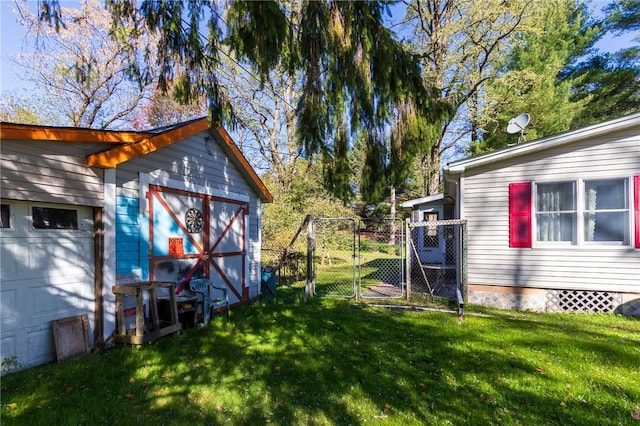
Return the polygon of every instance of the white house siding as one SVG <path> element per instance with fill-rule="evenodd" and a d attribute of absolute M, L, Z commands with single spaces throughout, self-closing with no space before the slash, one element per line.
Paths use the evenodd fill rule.
<path fill-rule="evenodd" d="M 137 191 L 139 187 L 139 173 L 144 173 L 184 183 L 184 189 L 197 192 L 197 186 L 202 186 L 225 193 L 229 199 L 234 199 L 239 193 L 249 197 L 248 235 L 249 239 L 247 246 L 249 253 L 249 273 L 246 284 L 249 289 L 249 297 L 254 297 L 259 293 L 260 275 L 260 250 L 254 250 L 259 244 L 259 235 L 260 231 L 258 217 L 259 201 L 256 194 L 248 184 L 242 172 L 228 158 L 214 139 L 210 139 L 206 131 L 185 140 L 160 149 L 149 155 L 139 157 L 118 165 L 117 170 L 117 178 L 118 194 L 123 193 L 124 189 Z"/>
<path fill-rule="evenodd" d="M 568 246 L 555 248 L 543 247 L 535 243 L 532 249 L 509 248 L 508 183 L 527 181 L 553 181 L 621 177 L 629 177 L 640 174 L 640 132 L 638 127 L 625 132 L 587 140 L 524 156 L 511 158 L 496 164 L 467 170 L 462 177 L 463 204 L 461 215 L 468 219 L 468 282 L 473 290 L 474 285 L 482 285 L 552 289 L 567 289 L 618 292 L 640 292 L 640 251 L 631 247 L 599 246 Z"/>
<path fill-rule="evenodd" d="M 0 154 L 2 166 L 2 184 L 0 190 L 1 198 L 8 199 L 60 203 L 101 207 L 103 203 L 103 179 L 102 170 L 97 168 L 87 168 L 86 163 L 86 155 L 101 145 L 93 144 L 40 141 L 2 140 L 2 148 Z"/>

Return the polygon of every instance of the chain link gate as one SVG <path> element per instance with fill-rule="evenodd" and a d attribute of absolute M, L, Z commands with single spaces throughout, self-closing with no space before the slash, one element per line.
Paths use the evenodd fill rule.
<path fill-rule="evenodd" d="M 314 287 L 314 295 L 321 296 L 354 298 L 401 298 L 406 295 L 405 278 L 405 224 L 399 219 L 394 220 L 377 218 L 356 220 L 351 218 L 314 218 L 312 227 L 314 236 L 313 265 L 312 279 Z"/>
<path fill-rule="evenodd" d="M 407 222 L 408 234 L 407 244 L 408 268 L 407 286 L 410 293 L 418 293 L 458 300 L 461 309 L 466 292 L 467 272 L 466 263 L 466 219 L 457 219 L 449 220 L 414 222 Z"/>
<path fill-rule="evenodd" d="M 402 298 L 406 295 L 405 264 L 405 228 L 404 223 L 401 219 L 371 218 L 359 220 L 358 232 L 358 252 L 359 256 L 358 285 L 358 293 L 361 298 L 375 299 Z"/>
<path fill-rule="evenodd" d="M 313 270 L 311 275 L 313 283 L 313 295 L 350 298 L 356 296 L 356 220 L 349 218 L 313 218 L 312 227 L 314 247 L 312 255 L 313 261 Z"/>

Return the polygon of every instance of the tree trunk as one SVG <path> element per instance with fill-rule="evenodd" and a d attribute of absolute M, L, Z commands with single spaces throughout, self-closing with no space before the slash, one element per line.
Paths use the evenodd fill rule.
<path fill-rule="evenodd" d="M 423 155 L 421 162 L 421 170 L 423 181 L 423 188 L 424 196 L 434 195 L 440 192 L 440 169 L 441 159 L 439 150 L 432 148 L 427 154 Z"/>

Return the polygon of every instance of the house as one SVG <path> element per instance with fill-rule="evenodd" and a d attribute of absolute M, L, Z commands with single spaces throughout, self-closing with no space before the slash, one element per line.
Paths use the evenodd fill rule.
<path fill-rule="evenodd" d="M 469 302 L 512 309 L 544 311 L 611 311 L 640 316 L 640 112 L 627 116 L 475 157 L 452 162 L 444 167 L 446 186 L 451 189 L 448 193 L 455 201 L 455 217 L 467 219 L 467 297 Z"/>
<path fill-rule="evenodd" d="M 1 266 L 1 359 L 14 361 L 25 367 L 55 360 L 50 321 L 80 314 L 88 314 L 91 345 L 102 346 L 115 330 L 115 296 L 112 290 L 114 285 L 142 281 L 168 281 L 176 283 L 176 292 L 183 291 L 190 278 L 204 276 L 227 288 L 231 306 L 243 303 L 259 294 L 261 275 L 260 257 L 262 204 L 274 200 L 268 190 L 224 129 L 211 125 L 204 118 L 145 132 L 108 131 L 1 123 L 1 227 L 0 232 Z"/>

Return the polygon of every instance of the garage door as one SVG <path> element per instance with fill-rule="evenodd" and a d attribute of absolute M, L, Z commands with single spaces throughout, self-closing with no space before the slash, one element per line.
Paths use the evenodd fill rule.
<path fill-rule="evenodd" d="M 0 240 L 1 324 L 1 342 L 0 347 L 4 370 L 8 368 L 22 368 L 56 360 L 50 321 L 84 313 L 89 315 L 89 324 L 93 324 L 94 296 L 93 219 L 92 207 L 22 202 L 2 200 Z"/>

